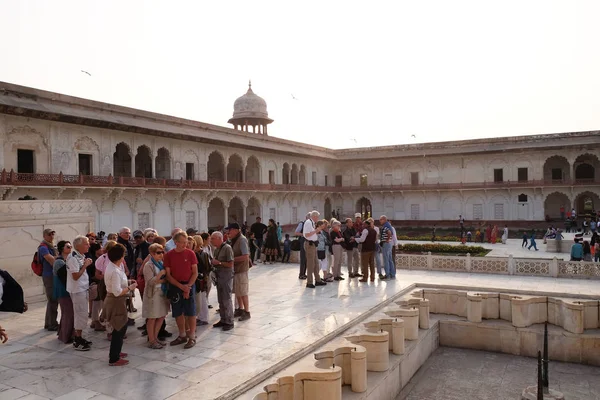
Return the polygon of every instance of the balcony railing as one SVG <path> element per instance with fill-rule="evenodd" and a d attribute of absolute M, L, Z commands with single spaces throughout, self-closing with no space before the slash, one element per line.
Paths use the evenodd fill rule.
<path fill-rule="evenodd" d="M 4 186 L 79 187 L 114 187 L 184 189 L 223 189 L 268 191 L 341 192 L 390 191 L 473 189 L 550 187 L 579 186 L 600 186 L 600 179 L 573 179 L 551 180 L 511 181 L 496 182 L 438 183 L 391 185 L 347 186 L 322 186 L 291 184 L 270 184 L 246 182 L 201 181 L 195 180 L 130 177 L 97 176 L 54 174 L 33 174 L 2 170 L 0 177 L 0 184 Z"/>

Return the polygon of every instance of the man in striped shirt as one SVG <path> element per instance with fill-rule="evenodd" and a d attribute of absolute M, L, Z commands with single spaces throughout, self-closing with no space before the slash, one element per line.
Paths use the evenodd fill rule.
<path fill-rule="evenodd" d="M 393 229 L 390 223 L 385 215 L 382 215 L 379 220 L 381 225 L 380 232 L 380 243 L 382 251 L 383 259 L 383 264 L 386 275 L 384 279 L 395 279 L 396 272 L 395 269 L 392 256 L 393 240 Z"/>

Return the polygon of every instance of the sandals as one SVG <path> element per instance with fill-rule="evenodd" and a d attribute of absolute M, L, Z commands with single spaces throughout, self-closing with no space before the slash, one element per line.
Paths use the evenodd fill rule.
<path fill-rule="evenodd" d="M 186 346 L 185 344 L 184 349 L 189 349 L 195 346 L 196 344 L 196 340 L 191 338 L 190 337 L 187 341 Z"/>
<path fill-rule="evenodd" d="M 154 343 L 149 343 L 148 347 L 152 349 L 163 349 L 164 346 L 158 342 L 152 342 Z"/>
<path fill-rule="evenodd" d="M 176 339 L 170 342 L 170 345 L 173 346 L 179 345 L 187 342 L 187 338 L 185 337 L 179 337 L 179 335 Z"/>

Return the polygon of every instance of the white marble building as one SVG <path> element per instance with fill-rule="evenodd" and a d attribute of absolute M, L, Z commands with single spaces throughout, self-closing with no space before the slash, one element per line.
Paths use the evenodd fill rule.
<path fill-rule="evenodd" d="M 4 170 L 0 182 L 1 200 L 15 200 L 26 195 L 48 200 L 87 199 L 92 200 L 96 230 L 114 231 L 123 224 L 134 228 L 152 226 L 166 235 L 173 226 L 205 228 L 219 226 L 231 221 L 253 221 L 256 216 L 275 219 L 284 225 L 296 223 L 308 210 L 317 209 L 329 216 L 332 210 L 348 215 L 359 211 L 377 216 L 383 214 L 398 221 L 455 221 L 461 213 L 467 220 L 540 221 L 547 215 L 557 218 L 561 205 L 583 211 L 600 208 L 600 177 L 596 171 L 600 168 L 600 131 L 340 150 L 335 150 L 267 136 L 267 125 L 274 121 L 268 117 L 265 101 L 250 90 L 236 101 L 232 120 L 234 129 L 97 102 L 0 82 L 0 170 Z"/>

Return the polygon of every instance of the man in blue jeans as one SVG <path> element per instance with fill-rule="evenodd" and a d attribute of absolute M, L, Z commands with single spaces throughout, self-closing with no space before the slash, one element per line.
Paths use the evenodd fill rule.
<path fill-rule="evenodd" d="M 379 220 L 381 225 L 380 238 L 381 242 L 380 243 L 382 251 L 383 259 L 383 264 L 386 275 L 382 280 L 395 279 L 396 273 L 393 261 L 392 254 L 392 249 L 393 245 L 392 236 L 393 236 L 392 227 L 384 214 Z"/>

